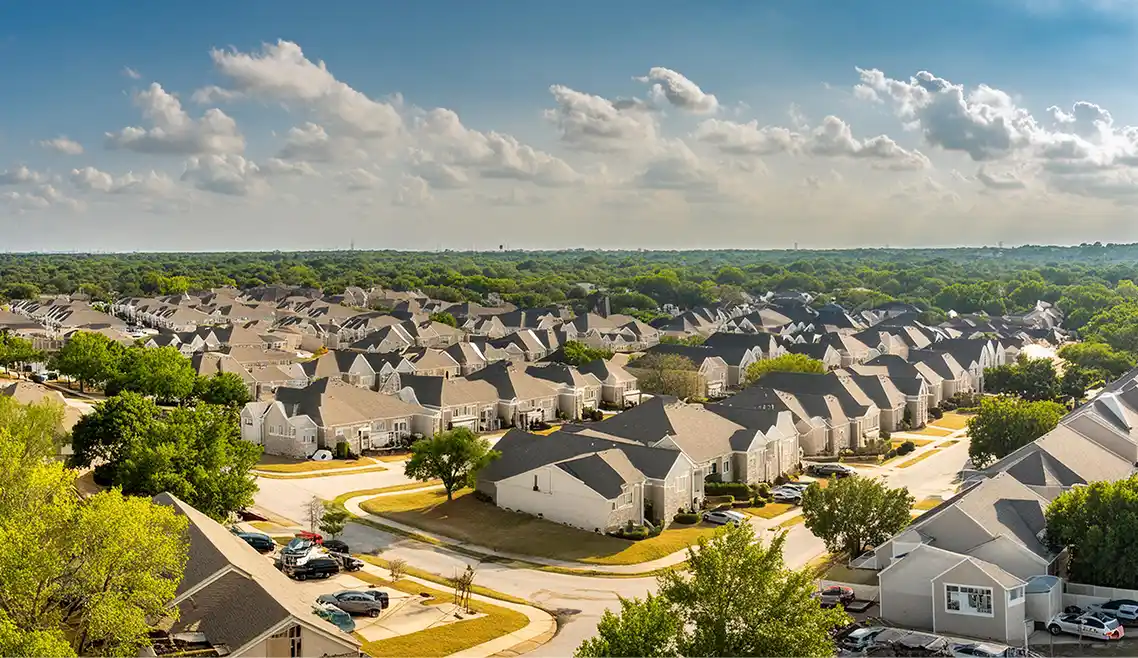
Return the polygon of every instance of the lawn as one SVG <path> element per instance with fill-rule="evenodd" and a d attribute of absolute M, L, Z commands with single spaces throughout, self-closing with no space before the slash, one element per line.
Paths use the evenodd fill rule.
<path fill-rule="evenodd" d="M 966 428 L 968 420 L 975 414 L 962 414 L 958 412 L 946 412 L 941 419 L 933 421 L 935 425 L 955 430 Z"/>
<path fill-rule="evenodd" d="M 281 525 L 270 521 L 253 521 L 249 524 L 261 532 L 270 533 L 279 533 L 290 532 L 290 528 Z"/>
<path fill-rule="evenodd" d="M 923 453 L 917 456 L 916 457 L 898 465 L 898 468 L 907 468 L 914 465 L 923 460 L 934 455 L 941 450 L 938 448 L 934 448 Z"/>
<path fill-rule="evenodd" d="M 523 613 L 485 602 L 472 600 L 471 608 L 487 616 L 467 621 L 461 621 L 383 640 L 363 643 L 363 652 L 375 657 L 402 656 L 440 657 L 466 650 L 523 628 L 528 624 L 528 618 Z M 423 604 L 434 605 L 453 601 L 453 594 L 448 591 L 438 590 L 412 581 L 404 580 L 394 583 L 367 572 L 358 572 L 351 575 L 369 583 L 389 587 L 414 595 L 426 593 L 432 596 L 423 598 Z"/>
<path fill-rule="evenodd" d="M 854 569 L 842 564 L 832 564 L 820 578 L 826 580 L 852 584 L 869 585 L 877 586 L 878 582 L 878 571 L 867 569 Z"/>
<path fill-rule="evenodd" d="M 940 505 L 943 501 L 943 499 L 936 497 L 929 497 L 917 502 L 913 505 L 913 509 L 916 510 L 926 511 L 934 508 Z"/>
<path fill-rule="evenodd" d="M 378 464 L 373 464 L 366 466 L 357 468 L 353 470 L 345 472 L 343 468 L 312 471 L 290 474 L 267 472 L 260 472 L 254 471 L 255 477 L 270 479 L 281 479 L 296 480 L 327 477 L 331 477 L 343 474 L 358 474 L 378 472 L 388 470 L 386 467 Z"/>
<path fill-rule="evenodd" d="M 793 505 L 786 503 L 780 503 L 768 502 L 764 507 L 755 507 L 741 508 L 739 510 L 751 515 L 767 519 L 772 519 L 794 509 Z"/>
<path fill-rule="evenodd" d="M 400 453 L 396 453 L 379 455 L 372 458 L 381 462 L 398 462 L 407 460 L 410 456 L 410 452 L 402 452 Z"/>
<path fill-rule="evenodd" d="M 797 525 L 804 523 L 804 515 L 797 515 L 780 523 L 779 526 L 781 528 L 790 528 Z"/>
<path fill-rule="evenodd" d="M 956 430 L 944 427 L 940 427 L 933 424 L 927 424 L 924 428 L 917 430 L 912 430 L 911 433 L 930 436 L 943 437 L 951 434 Z M 930 423 L 938 423 L 940 422 L 935 420 Z"/>
<path fill-rule="evenodd" d="M 894 449 L 898 447 L 906 441 L 910 441 L 917 447 L 921 447 L 933 443 L 933 439 L 896 439 L 891 441 L 891 445 Z"/>
<path fill-rule="evenodd" d="M 499 551 L 562 560 L 602 564 L 636 564 L 660 558 L 682 550 L 715 532 L 716 526 L 702 523 L 690 526 L 675 525 L 658 536 L 635 542 L 572 528 L 528 515 L 508 511 L 478 500 L 467 490 L 456 493 L 454 500 L 448 502 L 444 490 L 433 490 L 400 495 L 375 497 L 364 502 L 361 507 L 367 512 L 456 540 Z"/>
<path fill-rule="evenodd" d="M 353 460 L 337 460 L 321 461 L 311 460 L 297 461 L 271 457 L 265 459 L 254 468 L 255 470 L 273 473 L 306 473 L 318 471 L 325 471 L 358 467 L 373 466 L 377 463 L 370 458 L 364 458 Z"/>
<path fill-rule="evenodd" d="M 946 448 L 955 445 L 960 442 L 957 440 L 951 440 L 944 442 L 941 446 L 942 448 Z"/>

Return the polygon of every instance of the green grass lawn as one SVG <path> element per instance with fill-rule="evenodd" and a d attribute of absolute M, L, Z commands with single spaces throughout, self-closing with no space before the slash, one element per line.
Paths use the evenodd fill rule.
<path fill-rule="evenodd" d="M 918 430 L 911 430 L 911 433 L 916 434 L 929 436 L 942 437 L 950 435 L 955 430 L 945 427 L 941 427 L 936 425 L 940 421 L 932 420 L 928 425 Z"/>
<path fill-rule="evenodd" d="M 932 422 L 937 426 L 956 430 L 966 428 L 968 420 L 975 414 L 963 414 L 954 411 L 952 412 L 946 412 L 941 419 Z"/>
<path fill-rule="evenodd" d="M 891 441 L 891 447 L 896 448 L 903 444 L 906 441 L 910 441 L 917 447 L 921 447 L 933 443 L 934 439 L 895 439 Z M 923 431 L 919 431 L 918 434 L 924 433 Z"/>
<path fill-rule="evenodd" d="M 785 528 L 790 528 L 794 526 L 799 525 L 804 523 L 804 515 L 797 515 L 780 523 L 778 527 Z"/>
<path fill-rule="evenodd" d="M 690 526 L 674 525 L 656 537 L 638 541 L 631 541 L 580 530 L 527 515 L 508 511 L 475 499 L 468 490 L 456 493 L 454 500 L 447 502 L 444 490 L 432 490 L 401 495 L 375 497 L 360 505 L 365 511 L 436 534 L 498 551 L 560 560 L 619 565 L 636 564 L 661 558 L 696 544 L 700 538 L 712 536 L 718 527 L 702 523 Z"/>
<path fill-rule="evenodd" d="M 934 448 L 898 465 L 898 468 L 907 468 L 916 464 L 923 460 L 932 456 L 939 452 L 940 448 Z"/>
<path fill-rule="evenodd" d="M 740 508 L 739 510 L 751 515 L 767 519 L 772 519 L 794 509 L 793 505 L 786 503 L 780 503 L 768 502 L 764 507 L 756 507 Z"/>
<path fill-rule="evenodd" d="M 913 509 L 925 511 L 935 508 L 943 502 L 943 499 L 936 497 L 929 497 L 917 502 L 913 505 Z"/>

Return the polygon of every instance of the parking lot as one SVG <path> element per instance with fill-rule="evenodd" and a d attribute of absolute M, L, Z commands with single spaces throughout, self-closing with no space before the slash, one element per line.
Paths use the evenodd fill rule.
<path fill-rule="evenodd" d="M 357 633 L 367 641 L 380 640 L 411 633 L 454 622 L 472 619 L 482 615 L 458 611 L 453 603 L 408 593 L 389 587 L 378 587 L 350 573 L 341 572 L 337 575 L 323 580 L 290 581 L 297 592 L 297 597 L 313 605 L 319 596 L 345 590 L 359 590 L 380 589 L 389 595 L 390 605 L 379 617 L 374 618 L 364 615 L 353 616 Z M 382 577 L 388 576 L 382 570 L 369 564 L 365 568 L 364 573 Z M 268 554 L 267 559 L 272 560 L 273 556 Z M 462 617 L 456 616 L 457 611 Z"/>

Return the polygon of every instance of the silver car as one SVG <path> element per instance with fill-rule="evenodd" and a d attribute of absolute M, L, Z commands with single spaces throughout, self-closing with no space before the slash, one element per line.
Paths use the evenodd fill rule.
<path fill-rule="evenodd" d="M 372 617 L 378 617 L 388 605 L 388 600 L 386 593 L 382 593 L 382 598 L 361 591 L 346 590 L 319 596 L 317 602 L 323 604 L 331 604 L 350 614 L 365 614 Z"/>
<path fill-rule="evenodd" d="M 708 511 L 703 514 L 703 521 L 719 525 L 732 524 L 738 525 L 746 522 L 746 516 L 742 513 L 731 510 L 725 510 L 721 511 Z"/>

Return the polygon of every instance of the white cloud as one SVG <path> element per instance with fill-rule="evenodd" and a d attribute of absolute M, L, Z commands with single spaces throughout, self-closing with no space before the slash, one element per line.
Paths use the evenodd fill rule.
<path fill-rule="evenodd" d="M 661 67 L 652 67 L 647 76 L 636 79 L 645 82 L 654 82 L 651 91 L 652 97 L 659 102 L 666 102 L 682 110 L 696 114 L 706 114 L 715 113 L 719 108 L 719 103 L 716 96 L 704 92 L 700 87 L 680 73 L 670 69 Z"/>
<path fill-rule="evenodd" d="M 401 206 L 423 206 L 433 201 L 427 181 L 420 177 L 404 175 L 398 187 L 392 200 L 393 204 Z"/>
<path fill-rule="evenodd" d="M 14 185 L 32 183 L 38 183 L 44 180 L 44 176 L 38 172 L 30 169 L 27 166 L 21 165 L 12 170 L 7 170 L 0 173 L 0 185 Z"/>
<path fill-rule="evenodd" d="M 1002 190 L 1023 189 L 1025 186 L 1024 182 L 1018 178 L 1014 172 L 997 172 L 989 171 L 987 167 L 981 166 L 976 175 L 976 179 L 982 183 L 986 188 L 997 190 Z"/>
<path fill-rule="evenodd" d="M 718 185 L 716 173 L 682 141 L 676 140 L 667 143 L 665 152 L 651 161 L 635 178 L 635 184 L 639 187 L 651 189 L 705 192 L 714 191 Z"/>
<path fill-rule="evenodd" d="M 363 168 L 355 168 L 344 173 L 340 176 L 348 190 L 356 191 L 369 190 L 377 187 L 382 184 L 382 179 L 374 173 Z"/>
<path fill-rule="evenodd" d="M 208 109 L 200 119 L 193 119 L 186 113 L 177 97 L 169 93 L 158 83 L 152 83 L 148 89 L 135 93 L 134 102 L 153 126 L 149 128 L 127 127 L 116 133 L 106 133 L 107 148 L 129 150 L 144 153 L 185 155 L 241 153 L 244 149 L 245 141 L 238 129 L 235 121 L 219 109 Z"/>
<path fill-rule="evenodd" d="M 309 163 L 302 161 L 288 161 L 277 158 L 270 158 L 263 162 L 261 169 L 262 173 L 270 175 L 291 176 L 319 176 L 319 174 Z"/>
<path fill-rule="evenodd" d="M 138 80 L 142 77 L 140 73 L 136 70 L 131 67 L 127 66 L 122 69 L 122 74 L 126 77 L 134 80 Z"/>
<path fill-rule="evenodd" d="M 62 154 L 71 155 L 81 155 L 84 151 L 83 146 L 78 142 L 70 139 L 65 136 L 60 136 L 53 139 L 39 141 L 40 146 L 46 149 L 55 151 Z"/>
<path fill-rule="evenodd" d="M 735 155 L 752 155 L 757 156 L 799 151 L 804 141 L 802 135 L 782 127 L 770 126 L 759 127 L 758 122 L 754 120 L 744 123 L 715 119 L 707 119 L 700 124 L 694 134 L 696 139 L 715 146 L 724 153 Z"/>
<path fill-rule="evenodd" d="M 556 125 L 560 131 L 562 141 L 571 146 L 590 151 L 604 152 L 643 147 L 657 141 L 656 121 L 643 103 L 634 99 L 618 102 L 610 101 L 602 97 L 577 91 L 562 85 L 552 85 L 550 91 L 558 105 L 557 109 L 546 110 L 545 117 Z"/>
<path fill-rule="evenodd" d="M 186 162 L 181 180 L 189 183 L 201 190 L 225 195 L 242 196 L 258 193 L 264 190 L 264 183 L 258 177 L 260 170 L 256 164 L 239 155 L 230 154 L 226 155 L 208 155 L 191 157 Z"/>
<path fill-rule="evenodd" d="M 328 70 L 323 61 L 313 62 L 306 57 L 298 44 L 280 39 L 276 44 L 263 44 L 260 53 L 214 50 L 211 54 L 217 70 L 231 82 L 230 88 L 210 87 L 195 94 L 195 98 L 203 100 L 230 100 L 240 97 L 278 101 L 312 109 L 336 131 L 362 138 L 379 138 L 392 136 L 402 130 L 402 118 L 394 104 L 374 100 L 335 78 Z"/>

